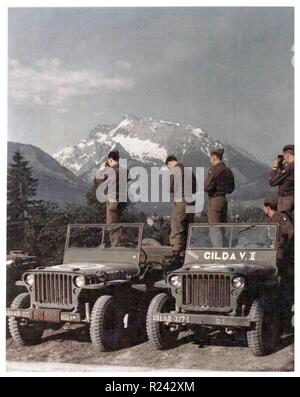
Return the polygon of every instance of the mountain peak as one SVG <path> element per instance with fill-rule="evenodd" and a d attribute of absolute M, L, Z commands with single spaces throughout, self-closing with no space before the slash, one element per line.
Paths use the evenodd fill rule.
<path fill-rule="evenodd" d="M 91 132 L 87 139 L 80 142 L 72 147 L 68 147 L 55 154 L 54 157 L 59 163 L 87 181 L 92 181 L 96 170 L 95 166 L 105 159 L 109 151 L 117 148 L 123 158 L 127 158 L 131 164 L 137 163 L 146 167 L 163 165 L 168 154 L 173 152 L 185 166 L 202 167 L 209 168 L 209 155 L 212 149 L 222 146 L 225 150 L 224 159 L 236 175 L 237 184 L 242 185 L 249 183 L 253 180 L 257 180 L 257 176 L 264 176 L 269 170 L 251 155 L 241 150 L 236 150 L 228 143 L 217 140 L 199 127 L 195 127 L 189 124 L 151 118 L 139 118 L 132 114 L 125 114 L 115 125 L 98 124 Z M 242 192 L 246 197 L 249 192 L 243 190 Z M 259 186 L 258 190 L 262 191 Z"/>
<path fill-rule="evenodd" d="M 124 114 L 122 118 L 122 120 L 138 121 L 139 119 L 138 117 L 134 115 L 129 113 L 130 114 Z"/>
<path fill-rule="evenodd" d="M 117 144 L 125 150 L 131 158 L 145 164 L 159 165 L 164 163 L 168 153 L 174 153 L 180 158 L 184 157 L 188 158 L 190 153 L 198 152 L 199 157 L 201 152 L 205 157 L 206 162 L 210 151 L 214 147 L 219 146 L 219 142 L 207 134 L 199 128 L 194 128 L 193 126 L 176 122 L 153 119 L 152 117 L 144 118 L 139 118 L 132 114 L 124 114 L 118 123 L 114 125 L 104 124 L 98 124 L 95 128 L 91 130 L 87 140 L 83 140 L 76 145 L 63 149 L 54 155 L 55 159 L 78 175 L 85 173 L 91 166 L 96 163 L 108 153 Z"/>
<path fill-rule="evenodd" d="M 102 123 L 98 124 L 91 130 L 90 131 L 89 136 L 88 134 L 88 139 L 92 139 L 97 138 L 98 134 L 108 133 L 111 130 L 116 127 L 116 124 L 100 124 Z"/>

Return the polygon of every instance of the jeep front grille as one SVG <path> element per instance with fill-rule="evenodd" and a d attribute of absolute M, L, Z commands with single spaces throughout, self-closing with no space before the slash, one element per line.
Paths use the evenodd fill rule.
<path fill-rule="evenodd" d="M 209 309 L 226 308 L 230 307 L 231 285 L 231 277 L 226 275 L 202 274 L 190 274 L 188 275 L 183 275 L 182 282 L 182 302 L 184 306 L 190 306 L 205 309 L 205 308 Z"/>
<path fill-rule="evenodd" d="M 34 274 L 34 298 L 36 303 L 42 306 L 60 307 L 71 308 L 74 306 L 73 301 L 73 276 L 69 274 L 59 273 L 52 273 L 42 272 L 40 273 Z"/>

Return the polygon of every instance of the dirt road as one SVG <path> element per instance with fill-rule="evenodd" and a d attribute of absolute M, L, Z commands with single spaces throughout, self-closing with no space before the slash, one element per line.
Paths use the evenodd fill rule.
<path fill-rule="evenodd" d="M 138 367 L 151 370 L 156 369 L 183 369 L 229 371 L 293 371 L 294 365 L 294 349 L 292 336 L 286 336 L 282 338 L 280 345 L 275 353 L 265 357 L 254 357 L 241 337 L 228 336 L 218 333 L 209 337 L 202 337 L 197 341 L 190 335 L 183 335 L 178 346 L 166 351 L 158 351 L 153 349 L 148 341 L 134 346 L 129 346 L 125 335 L 124 340 L 124 347 L 118 351 L 102 353 L 96 353 L 82 328 L 72 330 L 46 331 L 41 344 L 33 346 L 17 347 L 11 338 L 7 340 L 7 360 L 12 363 L 7 370 L 16 370 L 22 368 L 12 362 L 30 362 L 34 363 L 38 362 L 79 364 L 83 365 L 87 364 L 95 367 L 102 366 L 106 368 L 110 365 L 125 368 L 132 367 L 134 371 Z M 53 370 L 59 370 L 59 366 L 53 365 Z"/>

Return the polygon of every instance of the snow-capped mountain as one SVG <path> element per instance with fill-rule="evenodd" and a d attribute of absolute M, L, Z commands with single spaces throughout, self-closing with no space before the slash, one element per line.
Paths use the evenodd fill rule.
<path fill-rule="evenodd" d="M 240 189 L 235 194 L 242 198 L 249 198 L 249 193 L 253 198 L 262 197 L 268 190 L 266 176 L 269 171 L 269 168 L 243 149 L 238 149 L 229 144 L 225 144 L 215 139 L 200 128 L 196 128 L 191 125 L 161 120 L 155 120 L 151 118 L 140 119 L 132 115 L 125 115 L 116 125 L 99 124 L 93 129 L 86 139 L 80 141 L 77 145 L 64 148 L 52 156 L 61 164 L 73 172 L 87 182 L 93 179 L 98 165 L 104 161 L 109 151 L 116 148 L 120 151 L 122 157 L 128 158 L 129 166 L 137 163 L 147 166 L 155 165 L 159 166 L 163 165 L 168 154 L 174 154 L 187 166 L 198 166 L 209 167 L 209 153 L 212 148 L 221 147 L 225 148 L 224 160 L 232 169 L 235 174 L 237 185 Z M 251 190 L 247 189 L 247 184 L 251 184 Z"/>
<path fill-rule="evenodd" d="M 76 146 L 69 146 L 52 155 L 55 159 L 78 175 L 84 174 L 88 169 L 97 164 L 106 156 L 108 151 L 118 146 L 123 148 L 133 159 L 146 164 L 157 165 L 163 164 L 166 158 L 168 153 L 177 153 L 180 157 L 190 152 L 192 148 L 196 148 L 207 156 L 211 148 L 222 146 L 220 142 L 212 138 L 206 133 L 199 128 L 195 128 L 189 125 L 170 122 L 161 120 L 145 119 L 139 119 L 132 115 L 125 115 L 117 125 L 104 125 L 100 124 L 91 131 L 87 139 L 81 140 Z"/>

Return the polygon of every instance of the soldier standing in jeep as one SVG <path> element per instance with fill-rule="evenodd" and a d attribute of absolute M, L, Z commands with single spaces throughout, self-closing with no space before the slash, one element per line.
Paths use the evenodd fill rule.
<path fill-rule="evenodd" d="M 119 217 L 119 213 L 118 209 L 119 203 L 117 200 L 119 183 L 119 155 L 118 151 L 112 151 L 108 153 L 107 161 L 105 164 L 105 168 L 101 169 L 98 175 L 96 175 L 94 182 L 97 187 L 106 181 L 108 186 L 108 198 L 106 210 L 106 224 L 118 223 Z M 114 169 L 115 174 L 115 178 L 109 179 L 109 175 L 108 168 Z"/>
<path fill-rule="evenodd" d="M 218 148 L 211 151 L 210 156 L 210 161 L 213 166 L 209 169 L 207 177 L 204 184 L 204 189 L 206 193 L 208 193 L 208 224 L 219 223 L 227 223 L 227 217 L 228 203 L 225 195 L 233 192 L 235 188 L 234 176 L 232 171 L 228 168 L 222 160 L 223 158 L 224 149 Z M 212 231 L 218 234 L 211 239 L 216 246 L 220 245 L 220 240 L 224 237 L 216 230 Z"/>
<path fill-rule="evenodd" d="M 271 186 L 278 186 L 278 210 L 285 213 L 292 218 L 294 209 L 294 145 L 285 145 L 283 149 L 283 155 L 278 155 L 274 161 L 272 170 L 269 178 L 269 182 Z"/>
<path fill-rule="evenodd" d="M 117 224 L 120 220 L 120 215 L 121 211 L 124 206 L 124 200 L 121 200 L 120 183 L 119 185 L 120 174 L 127 171 L 120 168 L 119 165 L 119 152 L 116 150 L 108 153 L 108 158 L 104 168 L 99 170 L 100 172 L 95 176 L 94 182 L 97 187 L 105 182 L 107 185 L 107 191 L 106 214 L 106 224 Z M 118 230 L 111 233 L 111 242 L 114 247 L 118 246 L 120 238 L 120 231 Z M 112 169 L 114 173 L 110 173 Z"/>
<path fill-rule="evenodd" d="M 174 198 L 171 217 L 170 245 L 172 246 L 173 256 L 179 263 L 183 260 L 186 243 L 189 222 L 192 223 L 194 218 L 194 213 L 189 213 L 186 208 L 194 202 L 187 202 L 186 197 L 184 178 L 184 165 L 176 160 L 178 159 L 173 155 L 169 155 L 166 160 L 166 165 L 170 172 L 170 193 L 174 194 Z M 192 174 L 192 193 L 195 193 L 196 187 L 196 182 L 194 174 Z"/>
<path fill-rule="evenodd" d="M 294 228 L 292 223 L 288 217 L 285 214 L 278 211 L 278 207 L 277 198 L 266 198 L 264 202 L 264 212 L 268 222 L 273 223 L 275 222 L 279 224 L 278 235 L 277 264 L 279 276 L 281 277 L 282 305 L 282 322 L 284 327 L 290 330 L 291 326 L 291 322 L 292 310 L 291 306 L 294 301 Z"/>

